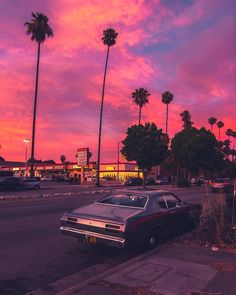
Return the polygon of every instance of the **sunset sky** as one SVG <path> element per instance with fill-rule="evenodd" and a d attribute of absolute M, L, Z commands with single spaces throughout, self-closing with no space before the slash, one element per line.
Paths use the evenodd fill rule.
<path fill-rule="evenodd" d="M 131 94 L 136 88 L 144 87 L 151 93 L 150 103 L 143 108 L 142 122 L 152 121 L 160 128 L 165 129 L 165 106 L 161 102 L 161 95 L 165 90 L 174 93 L 174 99 L 169 108 L 169 134 L 171 138 L 182 126 L 179 113 L 186 109 L 190 111 L 194 125 L 198 128 L 202 126 L 209 128 L 208 118 L 213 116 L 225 123 L 222 134 L 229 128 L 236 130 L 236 0 L 230 0 L 106 0 L 0 0 L 0 143 L 1 147 L 0 154 L 7 160 L 24 161 L 25 146 L 22 139 L 31 138 L 32 115 L 34 92 L 37 46 L 25 33 L 24 23 L 30 20 L 32 11 L 45 13 L 49 18 L 49 23 L 54 32 L 54 38 L 47 39 L 42 47 L 41 53 L 36 134 L 35 159 L 54 159 L 57 163 L 63 153 L 69 161 L 74 161 L 77 147 L 89 147 L 93 155 L 91 160 L 96 160 L 101 96 L 106 50 L 101 40 L 103 29 L 113 27 L 119 34 L 116 45 L 111 47 L 104 105 L 101 162 L 116 161 L 117 155 L 117 143 L 124 138 L 127 127 L 138 122 L 138 107 L 132 103 Z"/>

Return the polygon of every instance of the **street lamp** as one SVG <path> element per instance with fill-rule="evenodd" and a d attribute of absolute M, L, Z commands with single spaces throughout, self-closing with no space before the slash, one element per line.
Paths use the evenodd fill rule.
<path fill-rule="evenodd" d="M 25 178 L 27 175 L 27 158 L 28 144 L 30 141 L 29 139 L 24 139 L 23 142 L 24 142 L 26 147 L 25 148 Z"/>

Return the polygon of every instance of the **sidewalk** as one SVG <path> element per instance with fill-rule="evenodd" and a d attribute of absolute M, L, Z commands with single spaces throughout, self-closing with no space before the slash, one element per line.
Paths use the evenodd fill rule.
<path fill-rule="evenodd" d="M 193 245 L 180 241 L 170 242 L 165 244 L 160 247 L 134 258 L 129 261 L 102 273 L 88 280 L 57 294 L 64 295 L 80 294 L 83 295 L 176 295 L 202 295 L 209 294 L 236 295 L 236 253 L 231 253 L 220 250 Z"/>

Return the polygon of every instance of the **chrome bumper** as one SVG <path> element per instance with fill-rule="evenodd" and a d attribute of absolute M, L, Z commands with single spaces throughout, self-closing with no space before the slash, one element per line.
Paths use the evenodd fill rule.
<path fill-rule="evenodd" d="M 61 232 L 66 233 L 71 233 L 81 235 L 85 237 L 87 236 L 92 237 L 96 237 L 96 238 L 108 241 L 111 241 L 119 244 L 123 247 L 125 244 L 125 240 L 124 238 L 116 237 L 108 235 L 106 235 L 90 231 L 87 231 L 78 229 L 65 226 L 61 226 L 60 229 Z"/>

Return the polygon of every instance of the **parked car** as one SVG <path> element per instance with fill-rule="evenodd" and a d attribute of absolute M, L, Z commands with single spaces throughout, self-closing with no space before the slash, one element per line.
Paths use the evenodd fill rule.
<path fill-rule="evenodd" d="M 2 177 L 0 180 L 0 189 L 3 190 L 22 190 L 35 189 L 39 189 L 40 187 L 40 182 L 35 178 L 26 178 L 26 179 L 19 177 L 9 176 L 11 177 Z"/>
<path fill-rule="evenodd" d="M 157 178 L 155 181 L 155 184 L 164 185 L 165 184 L 169 184 L 170 183 L 168 178 L 164 177 L 159 177 L 161 178 Z"/>
<path fill-rule="evenodd" d="M 164 236 L 180 230 L 194 224 L 195 220 L 200 214 L 202 209 L 201 205 L 182 202 L 178 197 L 168 191 L 156 190 L 152 191 L 128 190 L 121 190 L 115 193 L 109 194 L 100 200 L 91 204 L 66 213 L 62 216 L 60 230 L 63 234 L 77 238 L 80 241 L 95 244 L 101 244 L 123 248 L 130 246 L 144 243 L 150 246 L 154 246 L 161 241 Z"/>
<path fill-rule="evenodd" d="M 42 181 L 52 181 L 52 176 L 43 176 L 39 179 Z"/>
<path fill-rule="evenodd" d="M 96 182 L 97 178 L 96 176 L 88 176 L 86 180 L 86 181 L 91 182 Z"/>
<path fill-rule="evenodd" d="M 131 177 L 127 179 L 124 184 L 126 185 L 124 186 L 131 186 L 142 185 L 143 183 L 143 179 L 141 178 L 137 178 Z"/>
<path fill-rule="evenodd" d="M 150 178 L 146 180 L 146 185 L 155 185 L 155 179 L 154 178 Z"/>
<path fill-rule="evenodd" d="M 212 192 L 224 192 L 231 184 L 229 179 L 227 178 L 220 178 L 213 180 L 210 184 L 210 188 Z"/>

